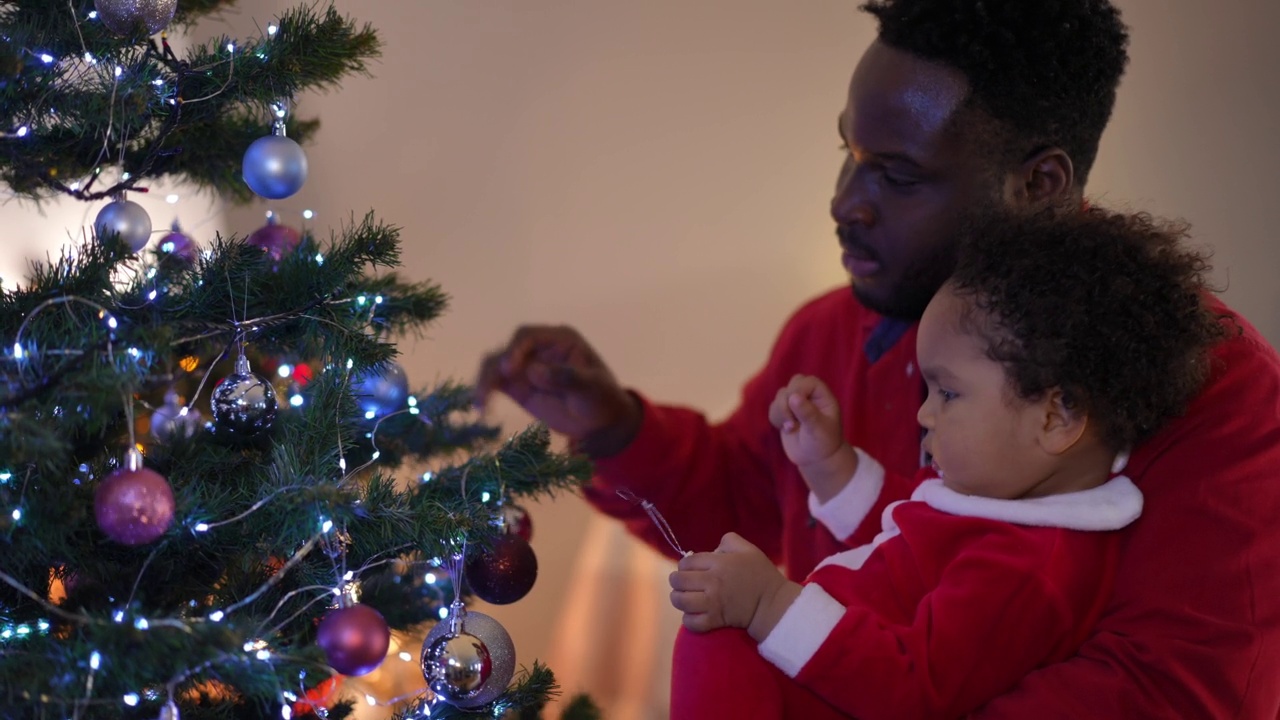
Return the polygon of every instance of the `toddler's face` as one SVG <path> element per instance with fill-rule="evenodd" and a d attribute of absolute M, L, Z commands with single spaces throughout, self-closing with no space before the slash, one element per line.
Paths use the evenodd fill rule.
<path fill-rule="evenodd" d="M 918 413 L 918 420 L 926 432 L 922 445 L 933 459 L 934 469 L 949 488 L 965 494 L 999 498 L 1017 498 L 1035 488 L 1044 459 L 1036 439 L 1043 416 L 1039 404 L 1018 399 L 1001 365 L 988 357 L 984 339 L 961 328 L 961 318 L 970 301 L 957 295 L 949 283 L 940 290 L 927 307 L 920 323 L 917 340 L 918 363 L 929 392 Z"/>

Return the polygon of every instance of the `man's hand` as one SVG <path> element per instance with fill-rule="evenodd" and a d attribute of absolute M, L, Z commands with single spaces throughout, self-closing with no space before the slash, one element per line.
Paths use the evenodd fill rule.
<path fill-rule="evenodd" d="M 494 390 L 505 393 L 532 415 L 550 428 L 567 436 L 589 455 L 603 457 L 619 452 L 633 439 L 640 427 L 642 411 L 637 399 L 621 387 L 600 357 L 575 329 L 565 326 L 524 326 L 517 329 L 505 347 L 486 356 L 481 364 L 475 385 L 476 407 L 483 408 Z"/>
<path fill-rule="evenodd" d="M 680 560 L 677 570 L 670 575 L 671 601 L 674 607 L 684 613 L 683 626 L 697 632 L 703 632 L 722 627 L 746 628 L 758 641 L 763 639 L 773 627 L 799 591 L 799 585 L 789 582 L 761 550 L 735 533 L 726 533 L 715 552 L 692 554 Z"/>

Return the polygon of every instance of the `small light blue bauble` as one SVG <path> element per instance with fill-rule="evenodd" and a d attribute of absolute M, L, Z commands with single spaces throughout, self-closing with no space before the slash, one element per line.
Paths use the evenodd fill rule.
<path fill-rule="evenodd" d="M 95 235 L 102 240 L 111 235 L 118 235 L 128 246 L 135 253 L 141 250 L 149 241 L 152 228 L 151 220 L 147 212 L 141 205 L 129 200 L 119 199 L 108 204 L 101 209 L 94 222 Z"/>
<path fill-rule="evenodd" d="M 408 379 L 403 368 L 392 362 L 380 373 L 372 371 L 353 379 L 352 390 L 357 404 L 364 415 L 380 416 L 389 414 L 403 407 L 408 397 Z"/>
<path fill-rule="evenodd" d="M 254 141 L 246 151 L 243 159 L 242 174 L 244 180 L 254 193 L 266 199 L 284 199 L 298 192 L 306 181 L 308 169 L 307 158 L 302 148 L 293 140 L 281 135 L 269 135 Z"/>

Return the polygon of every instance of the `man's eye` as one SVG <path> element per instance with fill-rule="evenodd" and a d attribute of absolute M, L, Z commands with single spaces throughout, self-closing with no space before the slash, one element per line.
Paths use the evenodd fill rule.
<path fill-rule="evenodd" d="M 885 172 L 883 176 L 886 183 L 892 186 L 899 187 L 910 187 L 918 184 L 919 181 L 912 178 L 898 176 L 889 172 Z"/>

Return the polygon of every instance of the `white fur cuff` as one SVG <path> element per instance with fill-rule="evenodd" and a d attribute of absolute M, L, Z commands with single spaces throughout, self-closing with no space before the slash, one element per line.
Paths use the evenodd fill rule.
<path fill-rule="evenodd" d="M 852 478 L 837 494 L 825 503 L 820 503 L 811 491 L 808 498 L 808 508 L 811 516 L 819 521 L 838 539 L 845 540 L 857 530 L 875 505 L 884 486 L 885 470 L 879 463 L 860 448 L 854 447 L 858 460 L 858 465 Z"/>
<path fill-rule="evenodd" d="M 831 634 L 845 612 L 845 608 L 816 584 L 808 584 L 803 587 L 800 594 L 759 647 L 761 655 L 791 677 L 795 677 Z"/>

